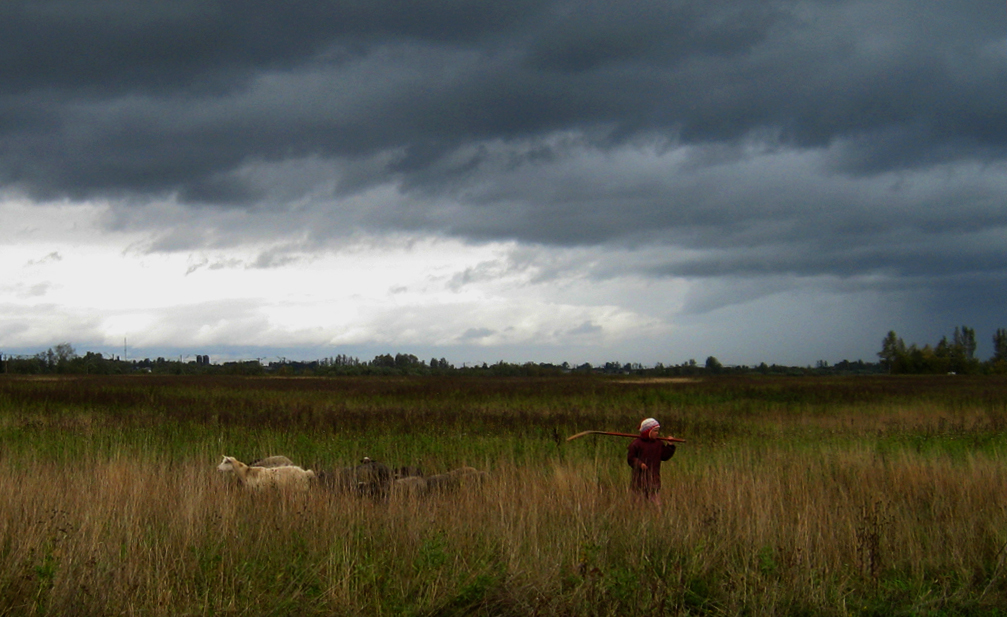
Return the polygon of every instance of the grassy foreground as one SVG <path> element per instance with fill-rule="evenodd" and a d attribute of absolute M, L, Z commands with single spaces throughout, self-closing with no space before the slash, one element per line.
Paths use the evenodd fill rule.
<path fill-rule="evenodd" d="M 141 377 L 0 380 L 0 615 L 1007 615 L 1007 436 L 1007 381 L 989 377 L 732 379 L 691 382 L 584 378 L 526 379 L 316 379 Z M 307 495 L 247 494 L 224 483 L 213 468 L 224 453 L 246 460 L 279 453 L 316 470 L 351 464 L 365 455 L 396 465 L 419 465 L 431 474 L 466 464 L 492 472 L 488 484 L 450 495 L 379 502 L 315 489 Z M 627 496 L 626 439 L 591 436 L 567 443 L 563 437 L 585 429 L 632 430 L 645 415 L 661 419 L 664 433 L 689 439 L 665 468 L 662 507 L 634 506 Z"/>

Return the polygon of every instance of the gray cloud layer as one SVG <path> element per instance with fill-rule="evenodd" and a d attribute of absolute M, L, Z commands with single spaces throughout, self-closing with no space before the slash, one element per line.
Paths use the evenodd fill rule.
<path fill-rule="evenodd" d="M 943 0 L 730 2 L 517 0 L 510 2 L 325 2 L 33 1 L 0 5 L 0 183 L 40 199 L 113 199 L 122 207 L 109 224 L 164 226 L 158 250 L 227 241 L 228 210 L 249 210 L 267 222 L 235 234 L 275 233 L 318 241 L 359 229 L 447 234 L 475 240 L 512 239 L 544 245 L 668 246 L 684 249 L 635 269 L 649 276 L 755 279 L 784 276 L 881 277 L 888 286 L 927 291 L 946 312 L 982 297 L 1003 300 L 1007 267 L 1007 49 L 1001 4 Z M 148 218 L 142 205 L 152 199 L 174 200 L 198 216 L 223 208 L 220 230 L 207 232 L 207 217 L 182 234 L 182 222 Z"/>
<path fill-rule="evenodd" d="M 0 11 L 2 178 L 31 190 L 83 197 L 117 191 L 178 191 L 185 200 L 245 202 L 252 196 L 237 183 L 221 180 L 245 162 L 313 155 L 355 158 L 393 149 L 400 153 L 382 171 L 422 181 L 422 173 L 468 144 L 497 139 L 533 138 L 558 131 L 595 129 L 599 147 L 644 134 L 690 144 L 733 142 L 755 132 L 784 147 L 821 147 L 843 141 L 836 165 L 842 169 L 867 173 L 952 160 L 1001 158 L 1007 141 L 1007 109 L 1002 105 L 1007 81 L 1007 47 L 1000 26 L 1003 7 L 983 2 L 716 2 L 704 3 L 666 2 L 326 2 L 278 4 L 270 2 L 33 2 L 6 2 Z"/>

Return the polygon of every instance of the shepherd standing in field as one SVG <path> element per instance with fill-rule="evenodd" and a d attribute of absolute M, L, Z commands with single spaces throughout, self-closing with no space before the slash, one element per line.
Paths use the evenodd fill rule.
<path fill-rule="evenodd" d="M 660 425 L 655 418 L 646 418 L 641 423 L 639 430 L 640 436 L 629 445 L 627 461 L 632 470 L 631 483 L 631 492 L 638 497 L 656 504 L 660 504 L 660 497 L 661 481 L 660 470 L 662 461 L 668 460 L 675 454 L 676 446 L 666 441 L 658 440 Z"/>

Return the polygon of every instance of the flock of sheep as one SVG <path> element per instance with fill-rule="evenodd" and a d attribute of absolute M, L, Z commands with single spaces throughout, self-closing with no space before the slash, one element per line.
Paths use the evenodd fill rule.
<path fill-rule="evenodd" d="M 420 469 L 413 467 L 390 468 L 382 463 L 365 457 L 358 465 L 338 468 L 331 471 L 315 471 L 297 466 L 286 456 L 272 456 L 247 464 L 227 455 L 217 467 L 219 472 L 233 477 L 238 484 L 252 490 L 275 489 L 303 492 L 316 484 L 335 491 L 357 494 L 377 499 L 383 499 L 393 495 L 416 497 L 454 491 L 466 486 L 481 485 L 488 477 L 488 473 L 467 466 L 458 468 L 442 474 L 426 475 Z"/>

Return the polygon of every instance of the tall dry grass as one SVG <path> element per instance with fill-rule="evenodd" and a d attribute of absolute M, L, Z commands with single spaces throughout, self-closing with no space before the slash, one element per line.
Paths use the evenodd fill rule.
<path fill-rule="evenodd" d="M 908 453 L 882 461 L 869 450 L 824 451 L 818 455 L 767 448 L 713 453 L 705 463 L 666 468 L 665 500 L 659 507 L 634 503 L 626 493 L 626 473 L 610 460 L 552 461 L 538 468 L 502 464 L 487 484 L 449 495 L 420 498 L 394 497 L 386 503 L 316 489 L 307 495 L 249 494 L 218 478 L 211 457 L 168 465 L 154 457 L 134 456 L 69 465 L 0 466 L 0 592 L 4 614 L 92 615 L 268 614 L 277 613 L 363 615 L 398 614 L 630 615 L 635 614 L 859 614 L 884 602 L 918 614 L 950 608 L 993 609 L 1007 604 L 1007 575 L 1003 565 L 1007 523 L 1003 502 L 1007 481 L 1001 462 L 981 455 L 956 464 Z"/>
<path fill-rule="evenodd" d="M 132 381 L 0 385 L 0 615 L 730 615 L 993 614 L 1007 607 L 1007 554 L 1002 392 L 991 387 L 977 395 L 939 388 L 928 382 L 810 382 L 683 384 L 534 383 L 408 384 L 308 382 L 302 392 L 291 381 L 214 384 Z M 345 465 L 366 452 L 394 464 L 421 462 L 433 473 L 466 462 L 493 472 L 488 483 L 452 494 L 378 502 L 316 488 L 306 495 L 249 494 L 224 481 L 214 468 L 222 454 L 286 454 L 311 466 Z M 660 416 L 667 430 L 690 439 L 664 468 L 664 502 L 659 508 L 629 498 L 624 439 L 591 437 L 568 443 L 553 438 L 585 428 L 620 428 L 640 414 Z"/>

